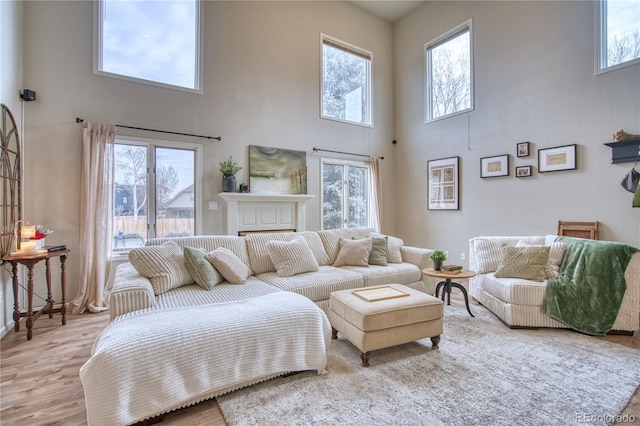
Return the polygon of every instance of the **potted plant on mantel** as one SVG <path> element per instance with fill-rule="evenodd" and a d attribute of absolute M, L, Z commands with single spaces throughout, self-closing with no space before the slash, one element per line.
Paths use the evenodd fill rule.
<path fill-rule="evenodd" d="M 441 250 L 437 249 L 439 250 L 435 250 L 430 254 L 430 258 L 433 262 L 433 269 L 436 270 L 440 270 L 442 266 L 442 263 L 445 261 L 447 257 L 445 251 Z"/>
<path fill-rule="evenodd" d="M 228 160 L 219 163 L 220 165 L 220 171 L 223 175 L 222 184 L 223 192 L 235 192 L 236 188 L 236 184 L 235 173 L 242 169 L 235 161 L 234 162 L 231 155 Z"/>

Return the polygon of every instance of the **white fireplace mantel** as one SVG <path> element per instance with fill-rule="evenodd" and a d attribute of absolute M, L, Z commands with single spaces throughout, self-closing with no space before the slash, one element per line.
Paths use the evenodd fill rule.
<path fill-rule="evenodd" d="M 217 194 L 226 202 L 226 235 L 237 235 L 241 232 L 248 231 L 254 232 L 258 231 L 291 230 L 302 231 L 306 230 L 306 214 L 305 203 L 314 198 L 315 195 L 282 194 L 244 193 L 225 192 Z"/>

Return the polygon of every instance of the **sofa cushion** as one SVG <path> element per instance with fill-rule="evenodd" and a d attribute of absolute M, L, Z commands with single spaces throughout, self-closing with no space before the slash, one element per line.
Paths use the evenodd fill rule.
<path fill-rule="evenodd" d="M 128 257 L 130 262 L 139 273 L 150 280 L 153 289 L 156 296 L 183 285 L 190 284 L 194 282 L 185 264 L 182 250 L 174 241 L 167 241 L 166 243 L 156 246 L 147 246 L 135 248 L 129 251 Z"/>
<path fill-rule="evenodd" d="M 325 251 L 329 257 L 328 264 L 333 264 L 337 256 L 339 249 L 339 242 L 340 238 L 348 239 L 355 238 L 357 239 L 369 237 L 369 234 L 375 230 L 368 228 L 342 228 L 340 229 L 326 230 L 318 231 L 317 233 L 321 239 L 325 249 Z"/>
<path fill-rule="evenodd" d="M 421 280 L 422 273 L 419 267 L 410 263 L 389 263 L 388 266 L 371 265 L 367 267 L 349 266 L 344 266 L 340 269 L 345 269 L 359 274 L 363 276 L 365 287 L 390 284 L 412 284 Z"/>
<path fill-rule="evenodd" d="M 401 250 L 404 244 L 403 240 L 399 238 L 385 235 L 377 233 L 370 233 L 370 238 L 387 238 L 388 242 L 388 263 L 403 263 L 402 257 Z"/>
<path fill-rule="evenodd" d="M 220 247 L 226 248 L 233 252 L 250 270 L 249 275 L 253 275 L 247 251 L 246 241 L 244 237 L 237 236 L 215 235 L 205 235 L 203 236 L 198 236 L 171 238 L 160 238 L 147 240 L 144 245 L 158 245 L 163 244 L 168 241 L 174 241 L 180 248 L 189 247 L 202 248 L 209 252 Z"/>
<path fill-rule="evenodd" d="M 291 232 L 283 233 L 258 233 L 250 234 L 245 236 L 247 247 L 252 269 L 255 274 L 261 274 L 267 272 L 275 272 L 276 268 L 269 256 L 266 244 L 270 241 L 289 241 L 297 236 L 302 236 L 311 250 L 319 266 L 327 265 L 329 261 L 329 257 L 326 252 L 323 244 L 317 232 L 309 231 L 295 233 Z"/>
<path fill-rule="evenodd" d="M 335 267 L 347 265 L 356 266 L 368 266 L 369 256 L 371 252 L 373 241 L 371 238 L 356 239 L 348 240 L 340 237 L 339 244 L 340 248 L 337 257 L 333 264 Z"/>
<path fill-rule="evenodd" d="M 235 284 L 240 284 L 246 281 L 250 271 L 248 266 L 230 250 L 224 247 L 220 247 L 206 254 L 207 258 L 224 278 L 229 282 Z"/>
<path fill-rule="evenodd" d="M 473 268 L 478 273 L 495 272 L 502 259 L 504 246 L 514 246 L 520 241 L 524 241 L 532 245 L 540 245 L 544 244 L 544 237 L 476 237 L 471 240 L 473 244 Z"/>
<path fill-rule="evenodd" d="M 489 294 L 497 299 L 510 304 L 523 305 L 541 306 L 543 301 L 546 289 L 546 281 L 539 282 L 517 278 L 496 278 L 494 273 L 480 274 L 476 278 L 476 285 Z"/>
<path fill-rule="evenodd" d="M 349 289 L 363 287 L 364 283 L 362 275 L 342 268 L 338 268 L 331 266 L 320 266 L 317 272 L 304 273 L 289 277 L 278 277 L 275 272 L 269 272 L 258 275 L 258 278 L 273 286 L 282 290 L 294 292 L 302 295 L 310 299 L 315 302 L 319 301 L 328 300 L 331 292 L 339 290 Z"/>
<path fill-rule="evenodd" d="M 300 234 L 289 241 L 271 241 L 267 242 L 267 251 L 269 256 L 277 271 L 277 275 L 282 277 L 291 276 L 305 272 L 314 272 L 318 270 L 319 266 L 314 256 L 305 239 Z"/>
<path fill-rule="evenodd" d="M 200 286 L 205 289 L 211 289 L 216 285 L 225 280 L 218 272 L 213 265 L 207 258 L 207 251 L 201 248 L 185 247 L 183 249 L 184 262 L 193 280 Z"/>
<path fill-rule="evenodd" d="M 495 273 L 495 278 L 521 278 L 540 282 L 544 280 L 545 270 L 549 255 L 549 246 L 527 246 L 525 247 L 505 247 L 503 258 Z"/>
<path fill-rule="evenodd" d="M 561 242 L 551 242 L 549 243 L 545 242 L 545 246 L 549 246 L 549 256 L 545 268 L 544 277 L 545 279 L 559 277 L 559 269 L 561 265 L 564 255 L 566 248 L 565 244 Z M 525 242 L 521 241 L 515 247 L 525 247 L 530 245 Z M 537 247 L 543 247 L 541 246 L 534 246 Z"/>

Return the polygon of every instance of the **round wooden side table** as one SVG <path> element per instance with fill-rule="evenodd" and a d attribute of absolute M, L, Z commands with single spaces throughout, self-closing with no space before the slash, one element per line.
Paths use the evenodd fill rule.
<path fill-rule="evenodd" d="M 458 278 L 459 279 L 467 279 L 473 277 L 478 274 L 474 271 L 466 269 L 462 269 L 459 273 L 449 273 L 438 270 L 434 270 L 433 268 L 426 268 L 421 271 L 427 275 L 435 278 L 444 279 L 444 281 L 439 282 L 436 287 L 435 297 L 437 297 L 441 288 L 442 288 L 442 293 L 441 298 L 444 303 L 446 294 L 447 298 L 447 304 L 450 305 L 451 289 L 453 287 L 460 289 L 464 297 L 466 309 L 471 316 L 475 317 L 470 310 L 468 296 L 468 294 L 464 286 L 458 283 L 452 281 L 452 279 Z"/>

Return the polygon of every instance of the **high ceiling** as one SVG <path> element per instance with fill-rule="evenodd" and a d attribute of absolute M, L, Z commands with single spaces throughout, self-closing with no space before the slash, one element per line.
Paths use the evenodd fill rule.
<path fill-rule="evenodd" d="M 425 0 L 354 0 L 351 2 L 362 8 L 392 23 L 400 19 L 422 4 Z"/>

